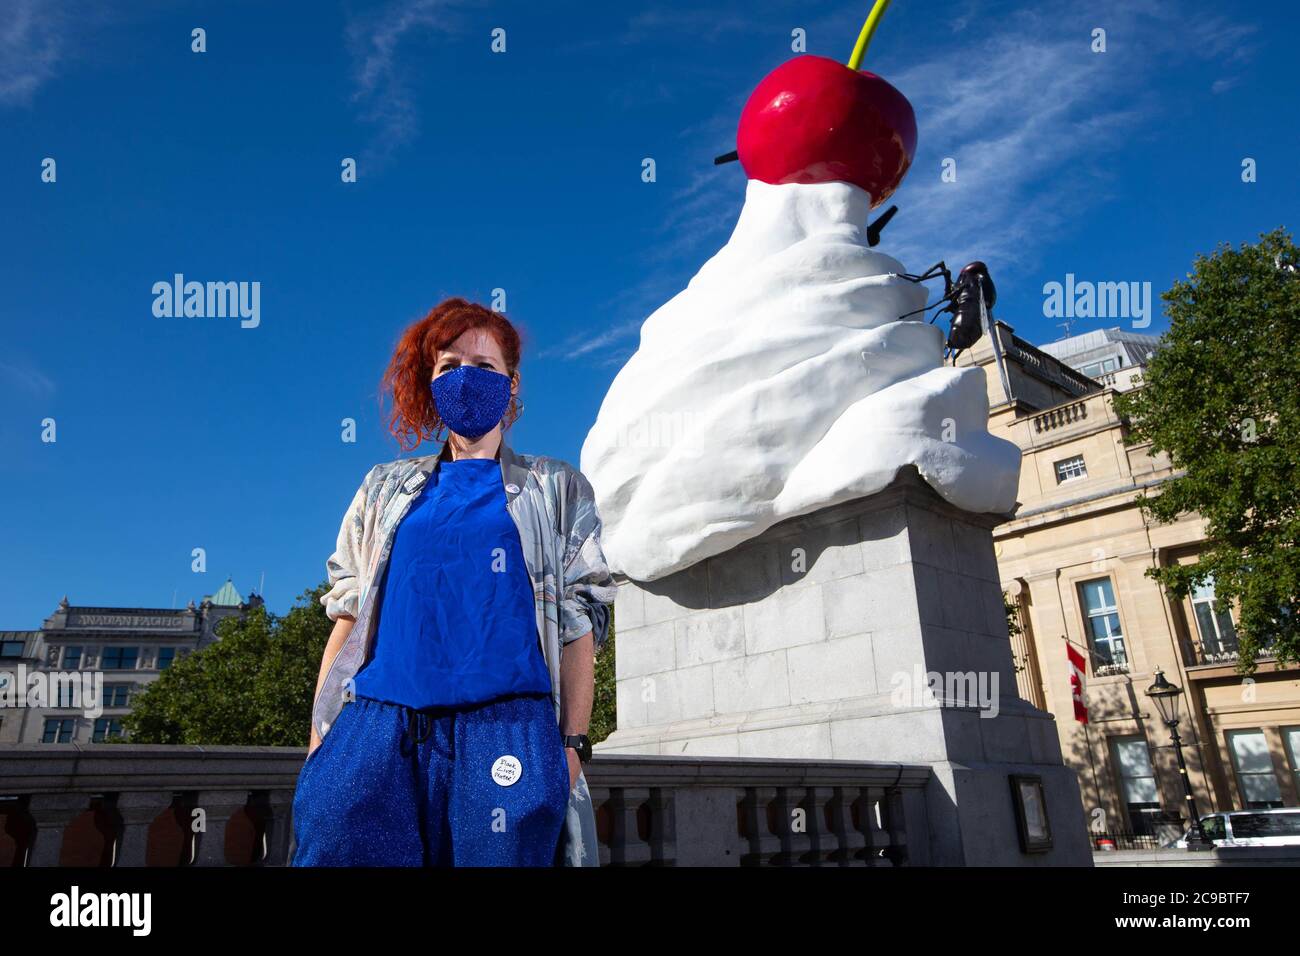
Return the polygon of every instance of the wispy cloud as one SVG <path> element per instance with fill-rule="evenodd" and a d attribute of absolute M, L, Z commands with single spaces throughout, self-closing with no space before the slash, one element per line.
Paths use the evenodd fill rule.
<path fill-rule="evenodd" d="M 393 152 L 416 137 L 420 129 L 420 109 L 413 88 L 414 63 L 408 48 L 429 36 L 454 34 L 462 30 L 457 10 L 466 5 L 452 0 L 399 0 L 380 9 L 351 19 L 346 26 L 346 41 L 352 58 L 355 88 L 351 97 L 362 118 L 377 127 L 378 137 L 362 155 L 372 165 L 381 164 Z"/>
<path fill-rule="evenodd" d="M 1218 95 L 1238 85 L 1241 81 L 1241 74 L 1231 73 L 1234 68 L 1244 67 L 1258 52 L 1258 30 L 1253 24 L 1228 21 L 1221 17 L 1196 22 L 1190 30 L 1199 51 L 1223 70 L 1229 71 L 1227 75 L 1220 76 L 1211 84 L 1211 93 Z"/>
<path fill-rule="evenodd" d="M 7 362 L 0 362 L 0 380 L 10 387 L 19 390 L 37 398 L 43 398 L 53 395 L 56 390 L 55 383 L 34 365 L 27 363 Z"/>
<path fill-rule="evenodd" d="M 630 354 L 630 350 L 610 352 L 610 347 L 622 343 L 626 344 L 627 340 L 638 332 L 643 320 L 639 318 L 622 321 L 595 335 L 587 331 L 575 333 L 559 343 L 538 352 L 538 358 L 557 358 L 571 360 L 581 359 L 589 364 L 594 356 L 598 365 L 621 364 Z"/>
<path fill-rule="evenodd" d="M 631 18 L 623 37 L 630 42 L 654 32 L 668 32 L 679 38 L 712 41 L 726 34 L 752 32 L 755 27 L 754 17 L 731 13 L 722 14 L 706 5 L 692 9 L 658 9 L 642 11 Z"/>
<path fill-rule="evenodd" d="M 752 32 L 755 28 L 755 18 L 731 13 L 721 13 L 714 9 L 702 6 L 695 9 L 665 8 L 642 11 L 630 17 L 621 31 L 580 34 L 571 37 L 562 48 L 565 53 L 575 53 L 595 48 L 635 46 L 651 41 L 662 41 L 665 36 L 671 36 L 677 43 L 711 43 L 732 34 Z"/>
<path fill-rule="evenodd" d="M 924 266 L 941 257 L 958 265 L 974 258 L 988 259 L 993 270 L 1014 273 L 1035 263 L 1040 237 L 1069 229 L 1071 218 L 1095 206 L 1108 189 L 1107 162 L 1163 108 L 1150 88 L 1154 70 L 1180 59 L 1204 58 L 1220 64 L 1245 62 L 1253 54 L 1248 41 L 1256 28 L 1214 16 L 1190 16 L 1185 3 L 1107 3 L 1089 9 L 1085 23 L 1070 4 L 1043 4 L 1001 20 L 1000 30 L 976 34 L 969 40 L 889 78 L 911 100 L 924 126 L 916 163 L 897 196 L 901 212 L 885 235 L 890 252 L 909 264 Z M 1107 53 L 1093 53 L 1090 24 L 1105 26 L 1109 36 Z M 956 161 L 956 182 L 941 181 L 941 162 L 948 157 Z"/>
<path fill-rule="evenodd" d="M 0 7 L 0 106 L 30 106 L 38 89 L 57 75 L 64 48 L 63 13 L 57 4 L 41 3 L 36 0 L 6 0 Z"/>
<path fill-rule="evenodd" d="M 948 50 L 889 78 L 909 97 L 923 123 L 915 165 L 896 197 L 901 212 L 885 234 L 885 247 L 900 260 L 920 270 L 941 257 L 957 266 L 976 257 L 988 260 L 995 273 L 1026 264 L 1035 257 L 1038 236 L 1052 233 L 1088 200 L 1093 178 L 1088 164 L 1111 152 L 1142 115 L 1142 98 L 1122 110 L 1105 108 L 1119 90 L 1137 82 L 1132 70 L 1115 54 L 1092 54 L 1082 32 L 1055 25 L 1051 17 L 1031 14 L 1016 18 L 998 32 L 980 34 L 956 51 Z M 955 171 L 955 182 L 943 179 L 946 160 Z"/>

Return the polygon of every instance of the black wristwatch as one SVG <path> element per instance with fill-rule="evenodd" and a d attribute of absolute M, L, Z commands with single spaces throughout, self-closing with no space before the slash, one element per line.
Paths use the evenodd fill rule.
<path fill-rule="evenodd" d="M 580 762 L 585 763 L 590 761 L 592 754 L 591 744 L 587 735 L 584 734 L 580 735 L 569 735 L 563 737 L 563 743 L 566 748 L 571 748 L 576 750 L 580 759 Z"/>

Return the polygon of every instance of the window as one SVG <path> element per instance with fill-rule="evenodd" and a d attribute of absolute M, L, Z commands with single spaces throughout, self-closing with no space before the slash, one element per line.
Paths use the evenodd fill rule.
<path fill-rule="evenodd" d="M 1192 599 L 1196 622 L 1204 655 L 1211 660 L 1236 656 L 1237 642 L 1233 621 L 1228 607 L 1216 600 L 1212 576 L 1192 591 Z"/>
<path fill-rule="evenodd" d="M 72 741 L 75 724 L 75 718 L 49 718 L 45 720 L 42 743 L 67 743 Z"/>
<path fill-rule="evenodd" d="M 1127 672 L 1128 662 L 1112 585 L 1109 578 L 1100 578 L 1082 582 L 1079 587 L 1086 618 L 1086 628 L 1096 655 L 1103 663 L 1103 667 L 1096 670 L 1098 674 L 1105 672 Z"/>
<path fill-rule="evenodd" d="M 102 742 L 106 739 L 116 737 L 123 737 L 120 718 L 96 718 L 92 738 L 92 742 Z"/>
<path fill-rule="evenodd" d="M 18 640 L 6 639 L 0 642 L 0 658 L 22 658 L 25 644 L 24 640 Z"/>
<path fill-rule="evenodd" d="M 129 696 L 131 685 L 123 684 L 105 685 L 103 693 L 103 707 L 123 708 L 129 706 Z"/>
<path fill-rule="evenodd" d="M 1288 752 L 1290 765 L 1297 793 L 1300 793 L 1300 727 L 1291 727 L 1282 729 L 1283 736 Z"/>
<path fill-rule="evenodd" d="M 1109 357 L 1100 361 L 1091 363 L 1082 367 L 1080 370 L 1083 374 L 1093 378 L 1098 378 L 1105 373 L 1116 370 L 1119 366 L 1117 357 Z"/>
<path fill-rule="evenodd" d="M 175 657 L 176 647 L 159 647 L 158 652 L 157 670 L 165 670 L 171 665 Z"/>
<path fill-rule="evenodd" d="M 1292 813 L 1261 813 L 1232 815 L 1231 822 L 1234 839 L 1239 839 L 1300 836 L 1300 812 Z"/>
<path fill-rule="evenodd" d="M 80 679 L 72 680 L 62 680 L 55 677 L 50 682 L 54 689 L 54 696 L 53 706 L 59 708 L 72 708 L 80 706 L 80 699 L 81 683 Z"/>
<path fill-rule="evenodd" d="M 1223 816 L 1217 814 L 1212 816 L 1202 818 L 1202 829 L 1206 837 L 1212 841 L 1217 841 L 1226 840 L 1226 829 Z"/>
<path fill-rule="evenodd" d="M 113 670 L 117 669 L 130 670 L 136 669 L 139 649 L 138 647 L 129 647 L 109 646 L 104 648 L 101 669 L 106 670 Z"/>
<path fill-rule="evenodd" d="M 1154 835 L 1153 818 L 1161 810 L 1155 774 L 1150 759 L 1147 741 L 1142 737 L 1118 738 L 1113 742 L 1113 754 L 1130 827 L 1134 835 Z"/>
<path fill-rule="evenodd" d="M 1058 484 L 1068 481 L 1088 477 L 1082 454 L 1055 463 L 1055 467 Z"/>
<path fill-rule="evenodd" d="M 83 652 L 83 647 L 79 646 L 66 646 L 63 652 L 63 669 L 68 670 L 75 670 L 80 669 Z"/>
<path fill-rule="evenodd" d="M 1228 737 L 1243 803 L 1245 809 L 1259 809 L 1282 806 L 1280 787 L 1274 771 L 1264 734 L 1259 730 L 1229 732 Z"/>

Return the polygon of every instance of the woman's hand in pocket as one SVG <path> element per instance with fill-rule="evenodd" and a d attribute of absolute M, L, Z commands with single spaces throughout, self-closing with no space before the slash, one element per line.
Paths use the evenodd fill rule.
<path fill-rule="evenodd" d="M 307 756 L 308 760 L 314 752 L 320 745 L 322 741 L 313 723 L 311 729 Z"/>

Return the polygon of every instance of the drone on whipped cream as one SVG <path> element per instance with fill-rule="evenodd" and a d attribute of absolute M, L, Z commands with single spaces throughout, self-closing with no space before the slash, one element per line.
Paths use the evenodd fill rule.
<path fill-rule="evenodd" d="M 965 350 L 973 346 L 989 328 L 991 312 L 996 300 L 996 290 L 985 263 L 976 260 L 962 268 L 955 283 L 943 260 L 920 275 L 899 273 L 900 278 L 919 283 L 942 276 L 945 283 L 945 293 L 939 301 L 900 316 L 899 320 L 943 306 L 930 320 L 931 325 L 944 311 L 952 315 L 945 345 L 944 360 L 950 358 L 955 367 L 957 357 Z"/>

